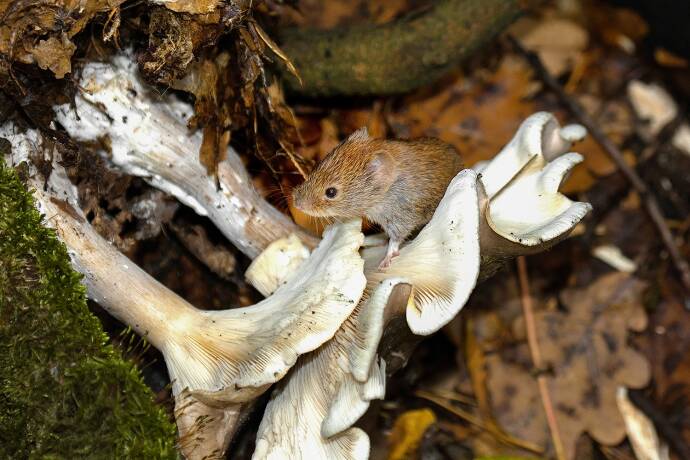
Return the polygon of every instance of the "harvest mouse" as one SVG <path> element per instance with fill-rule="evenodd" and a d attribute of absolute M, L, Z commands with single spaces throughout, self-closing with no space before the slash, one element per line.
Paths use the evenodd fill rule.
<path fill-rule="evenodd" d="M 379 265 L 380 269 L 388 267 L 392 258 L 399 254 L 399 246 L 414 230 L 429 221 L 452 178 L 462 169 L 461 157 L 454 147 L 438 139 L 424 138 L 409 140 L 384 140 L 370 137 L 366 128 L 360 128 L 332 150 L 317 166 L 307 179 L 292 191 L 293 204 L 306 214 L 316 217 L 350 218 L 363 217 L 380 225 L 389 236 L 389 241 L 386 255 Z"/>

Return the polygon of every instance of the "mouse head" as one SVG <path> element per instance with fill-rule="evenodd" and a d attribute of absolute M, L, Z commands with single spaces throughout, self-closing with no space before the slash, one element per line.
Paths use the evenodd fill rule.
<path fill-rule="evenodd" d="M 294 205 L 304 213 L 317 217 L 333 217 L 348 218 L 365 216 L 368 210 L 380 203 L 395 178 L 395 164 L 393 158 L 385 150 L 385 140 L 370 138 L 366 128 L 360 128 L 329 153 L 304 182 L 293 190 L 292 196 Z"/>

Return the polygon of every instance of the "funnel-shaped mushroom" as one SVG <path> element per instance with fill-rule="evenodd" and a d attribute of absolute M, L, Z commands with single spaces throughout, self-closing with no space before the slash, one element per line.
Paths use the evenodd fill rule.
<path fill-rule="evenodd" d="M 134 264 L 95 232 L 78 208 L 76 192 L 59 163 L 59 155 L 54 151 L 53 168 L 45 187 L 35 167 L 29 169 L 39 207 L 70 251 L 76 269 L 84 274 L 88 294 L 114 316 L 130 326 L 163 353 L 170 375 L 177 404 L 186 404 L 188 395 L 214 409 L 225 408 L 222 417 L 232 417 L 239 412 L 235 405 L 246 404 L 284 376 L 301 354 L 315 349 L 332 337 L 357 305 L 366 283 L 363 273 L 363 262 L 358 253 L 363 237 L 359 219 L 328 228 L 320 244 L 294 274 L 269 297 L 255 306 L 221 311 L 203 311 L 195 308 L 163 286 Z M 0 136 L 8 138 L 13 145 L 13 165 L 29 157 L 28 152 L 45 145 L 37 131 L 18 134 L 10 124 L 0 127 Z M 217 448 L 224 451 L 230 438 L 226 433 L 215 438 L 226 444 Z M 187 427 L 194 425 L 181 413 Z"/>
<path fill-rule="evenodd" d="M 574 124 L 561 128 L 553 115 L 547 112 L 538 112 L 525 119 L 509 143 L 491 160 L 474 169 L 481 174 L 481 180 L 488 197 L 491 198 L 510 182 L 514 179 L 521 169 L 536 157 L 540 157 L 545 163 L 567 151 L 573 143 L 583 139 L 586 134 L 585 128 L 580 125 Z"/>
<path fill-rule="evenodd" d="M 571 125 L 561 128 L 552 113 L 539 112 L 525 120 L 514 137 L 502 151 L 481 170 L 481 182 L 484 188 L 480 190 L 482 214 L 480 238 L 483 263 L 482 269 L 483 275 L 491 273 L 500 260 L 512 256 L 543 251 L 567 236 L 591 209 L 591 204 L 572 201 L 558 191 L 562 182 L 571 169 L 583 160 L 580 154 L 574 153 L 564 154 L 574 142 L 583 138 L 586 132 L 581 125 Z"/>
<path fill-rule="evenodd" d="M 569 153 L 559 157 L 547 164 L 543 163 L 543 157 L 536 157 L 504 188 L 490 199 L 486 217 L 486 221 L 492 230 L 505 239 L 523 246 L 532 247 L 550 243 L 569 232 L 592 208 L 588 203 L 574 202 L 557 191 L 566 174 L 577 164 L 582 161 L 582 156 L 576 153 Z"/>
<path fill-rule="evenodd" d="M 327 229 L 320 244 L 292 276 L 269 297 L 254 306 L 221 311 L 200 311 L 174 320 L 175 326 L 186 332 L 176 335 L 176 339 L 167 341 L 162 350 L 171 373 L 177 378 L 173 385 L 179 390 L 188 388 L 197 395 L 205 394 L 215 400 L 225 399 L 229 402 L 243 399 L 242 393 L 246 387 L 250 392 L 280 379 L 302 353 L 315 349 L 330 338 L 354 309 L 361 295 L 365 281 L 362 271 L 362 262 L 357 253 L 362 240 L 359 219 Z"/>

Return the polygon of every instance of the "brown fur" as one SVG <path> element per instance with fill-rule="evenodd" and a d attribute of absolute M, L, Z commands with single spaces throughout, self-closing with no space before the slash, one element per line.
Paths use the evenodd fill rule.
<path fill-rule="evenodd" d="M 293 199 L 296 206 L 304 212 L 312 216 L 343 218 L 364 217 L 382 226 L 391 239 L 402 241 L 420 226 L 428 222 L 451 180 L 462 168 L 460 156 L 454 147 L 438 139 L 424 138 L 409 140 L 392 140 L 376 139 L 369 137 L 365 129 L 361 129 L 337 146 L 315 169 L 305 182 L 293 190 Z M 338 192 L 334 199 L 327 199 L 325 190 L 334 186 Z"/>

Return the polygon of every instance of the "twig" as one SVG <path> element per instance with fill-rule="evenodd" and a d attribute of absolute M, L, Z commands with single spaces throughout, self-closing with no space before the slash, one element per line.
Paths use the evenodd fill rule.
<path fill-rule="evenodd" d="M 561 102 L 589 132 L 595 140 L 608 154 L 639 195 L 668 252 L 686 290 L 686 293 L 690 293 L 690 266 L 681 254 L 666 223 L 656 200 L 645 183 L 631 166 L 626 163 L 620 150 L 576 101 L 565 92 L 563 88 L 546 69 L 537 55 L 526 49 L 513 37 L 508 37 L 514 47 L 528 62 L 545 85 L 558 96 Z"/>
<path fill-rule="evenodd" d="M 530 353 L 534 367 L 538 370 L 537 380 L 538 386 L 556 455 L 559 460 L 565 460 L 566 458 L 561 437 L 547 384 L 547 377 L 543 372 L 544 366 L 537 338 L 536 327 L 533 311 L 532 300 L 529 291 L 529 284 L 526 263 L 524 256 L 518 256 L 517 262 L 523 312 L 525 319 L 527 337 Z"/>

